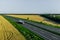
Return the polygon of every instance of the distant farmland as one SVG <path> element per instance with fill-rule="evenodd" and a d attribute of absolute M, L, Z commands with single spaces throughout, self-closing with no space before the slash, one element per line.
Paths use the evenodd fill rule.
<path fill-rule="evenodd" d="M 0 15 L 0 40 L 60 40 L 60 24 L 55 22 L 54 19 L 55 20 L 59 20 L 60 19 L 60 15 L 44 15 L 46 14 L 40 15 L 15 15 L 17 14 L 13 15 L 8 15 L 10 14 L 6 15 Z M 50 19 L 51 16 L 52 19 Z M 52 20 L 53 18 L 54 20 Z M 47 17 L 49 18 L 46 18 Z"/>
<path fill-rule="evenodd" d="M 60 24 L 55 23 L 51 21 L 47 21 L 44 17 L 37 15 L 8 15 L 10 16 L 20 18 L 24 19 L 28 19 L 29 17 L 29 20 L 40 22 L 44 24 L 55 26 L 60 27 Z M 48 14 L 47 16 L 49 16 Z"/>

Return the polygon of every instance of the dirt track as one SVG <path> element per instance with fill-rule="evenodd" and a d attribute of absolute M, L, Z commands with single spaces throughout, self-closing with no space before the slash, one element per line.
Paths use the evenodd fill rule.
<path fill-rule="evenodd" d="M 14 28 L 12 24 L 11 24 L 4 18 L 0 15 L 0 40 L 25 40 L 24 36 L 15 28 Z"/>

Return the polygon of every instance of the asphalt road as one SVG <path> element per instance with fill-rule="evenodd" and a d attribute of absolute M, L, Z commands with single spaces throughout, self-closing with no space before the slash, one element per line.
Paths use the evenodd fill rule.
<path fill-rule="evenodd" d="M 60 36 L 52 33 L 48 31 L 42 29 L 31 25 L 29 24 L 27 24 L 30 23 L 31 23 L 40 27 L 41 27 L 45 28 L 50 29 L 50 27 L 47 27 L 43 25 L 32 22 L 30 22 L 24 20 L 22 21 L 29 22 L 24 24 L 21 24 L 26 28 L 34 32 L 35 33 L 36 33 L 41 36 L 46 40 L 60 40 Z M 21 20 L 21 19 L 9 17 L 11 19 L 15 21 L 15 22 L 19 20 Z M 55 29 L 57 28 L 52 28 Z"/>
<path fill-rule="evenodd" d="M 35 25 L 42 28 L 47 29 L 51 31 L 53 31 L 60 34 L 60 28 L 56 28 L 52 26 L 48 26 L 46 25 L 33 22 L 29 21 L 23 20 L 24 21 L 27 23 Z M 17 20 L 14 21 L 22 20 L 18 18 L 13 18 Z"/>
<path fill-rule="evenodd" d="M 27 23 L 35 25 L 42 28 L 47 29 L 51 31 L 53 31 L 59 33 L 60 33 L 60 28 L 52 27 L 54 26 L 49 26 L 37 23 L 32 22 L 30 21 L 31 22 L 26 21 Z"/>

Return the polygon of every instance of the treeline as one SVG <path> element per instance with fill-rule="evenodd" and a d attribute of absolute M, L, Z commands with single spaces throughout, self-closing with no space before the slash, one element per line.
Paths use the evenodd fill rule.
<path fill-rule="evenodd" d="M 60 23 L 60 15 L 52 14 L 41 14 L 43 15 L 39 15 L 45 17 L 58 23 Z"/>

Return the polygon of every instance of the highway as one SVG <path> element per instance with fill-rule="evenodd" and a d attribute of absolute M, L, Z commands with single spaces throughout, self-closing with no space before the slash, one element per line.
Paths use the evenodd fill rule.
<path fill-rule="evenodd" d="M 47 30 L 41 29 L 41 27 L 49 30 L 52 30 L 57 32 L 60 32 L 59 30 L 60 30 L 60 29 L 57 28 L 49 27 L 42 24 L 34 23 L 34 22 L 29 22 L 30 21 L 22 20 L 25 21 L 25 24 L 21 24 L 22 25 L 26 28 L 34 32 L 34 33 L 37 33 L 38 35 L 42 36 L 45 40 L 60 40 L 60 35 L 56 35 L 57 34 L 51 33 L 52 32 L 46 31 Z M 13 17 L 7 17 L 10 18 L 11 20 L 14 20 L 15 22 L 22 19 L 14 18 Z M 30 25 L 30 24 L 33 24 L 33 25 Z M 33 26 L 33 25 L 36 25 L 36 26 Z M 38 27 L 35 27 L 38 26 Z M 40 27 L 40 28 L 37 28 Z M 20 24 L 18 23 L 18 24 Z M 29 23 L 31 23 L 29 24 Z M 57 31 L 56 30 L 57 30 Z"/>
<path fill-rule="evenodd" d="M 53 31 L 59 33 L 60 33 L 60 28 L 58 28 L 50 26 L 45 25 L 40 23 L 39 25 L 39 23 L 31 22 L 32 21 L 28 22 L 26 20 L 27 23 L 38 26 L 39 27 L 43 27 L 41 28 L 47 29 L 51 31 Z"/>

